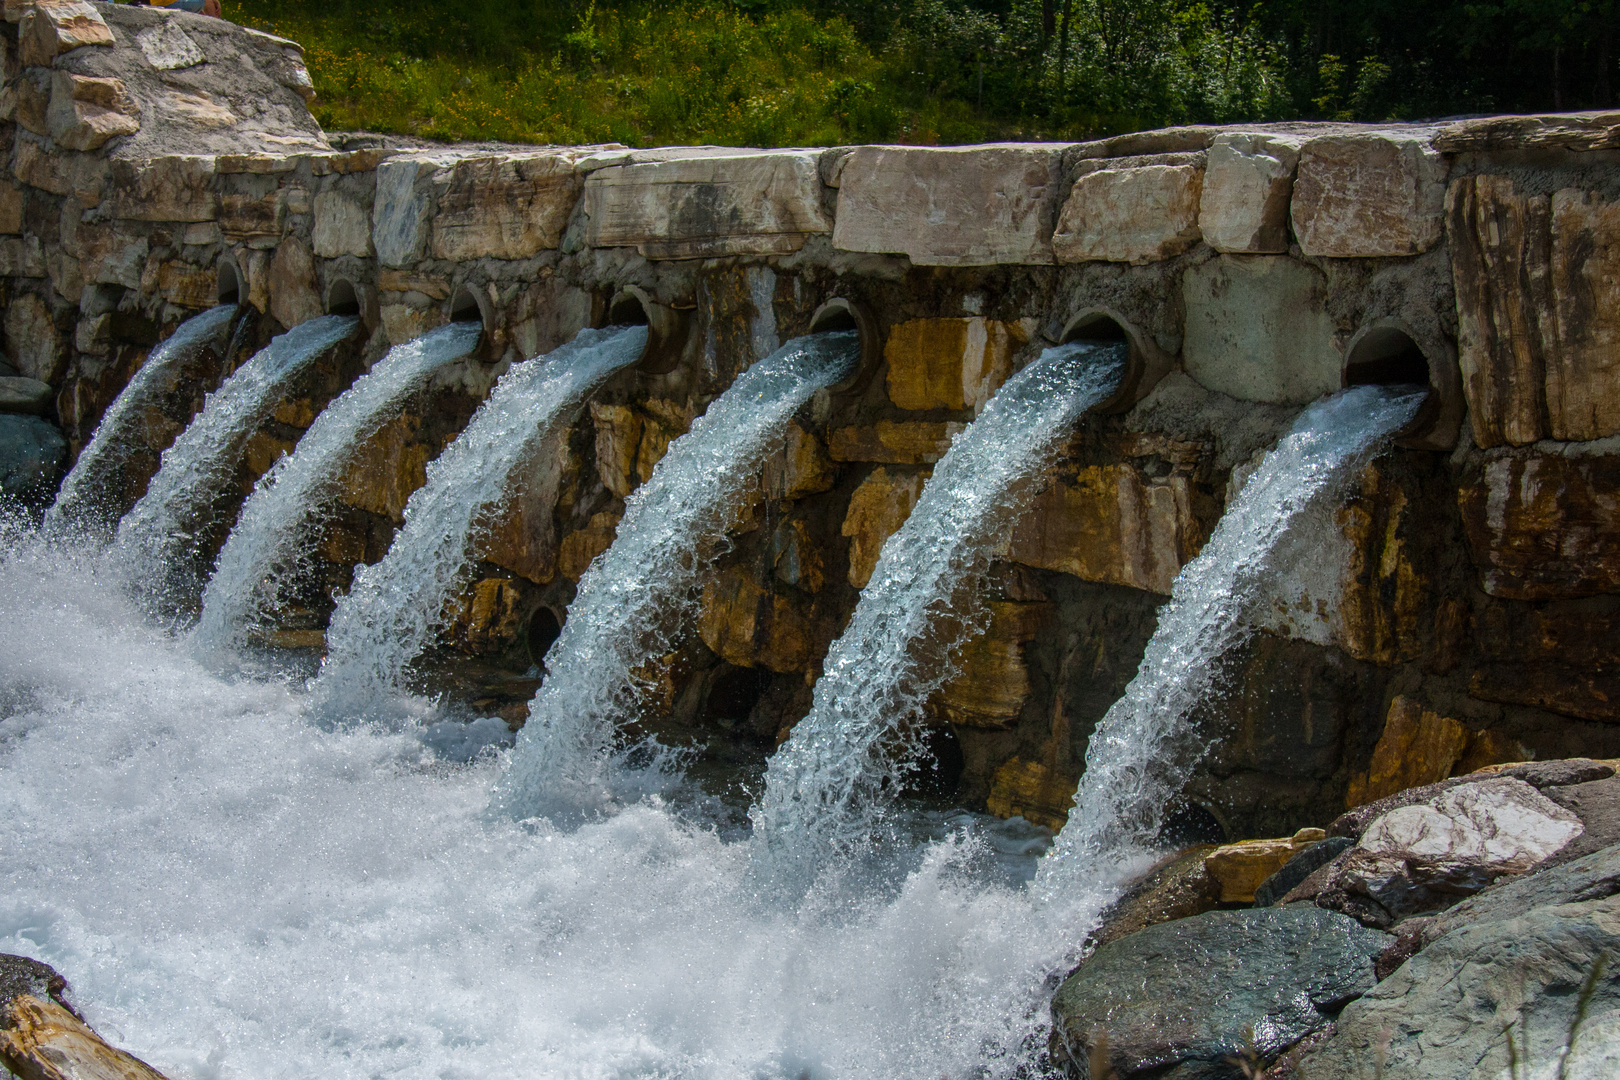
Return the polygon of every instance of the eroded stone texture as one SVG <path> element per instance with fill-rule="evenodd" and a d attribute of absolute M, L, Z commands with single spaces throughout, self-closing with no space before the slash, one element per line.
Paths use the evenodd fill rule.
<path fill-rule="evenodd" d="M 214 220 L 218 215 L 219 199 L 214 190 L 215 162 L 211 156 L 170 156 L 137 162 L 115 159 L 111 162 L 113 189 L 109 200 L 110 216 L 130 220 L 164 222 L 193 222 Z"/>
<path fill-rule="evenodd" d="M 515 642 L 523 630 L 523 591 L 520 583 L 504 578 L 485 578 L 477 581 L 457 597 L 447 613 L 445 632 L 447 637 L 462 648 L 476 654 L 497 651 Z"/>
<path fill-rule="evenodd" d="M 972 318 L 914 320 L 892 326 L 884 349 L 889 397 L 900 408 L 914 410 L 947 409 L 979 411 L 1011 373 L 1013 355 L 1028 342 L 1029 332 L 1023 324 Z"/>
<path fill-rule="evenodd" d="M 647 258 L 670 259 L 750 254 L 787 254 L 798 250 L 810 236 L 830 232 L 832 225 L 822 208 L 816 151 L 773 151 L 768 153 L 694 157 L 603 168 L 590 174 L 585 183 L 583 209 L 587 218 L 586 243 L 594 247 L 635 247 Z"/>
<path fill-rule="evenodd" d="M 1620 433 L 1620 201 L 1606 200 L 1587 192 L 1566 189 L 1556 192 L 1551 199 L 1551 255 L 1558 347 L 1548 354 L 1546 395 L 1550 435 L 1559 440 L 1590 440 Z"/>
<path fill-rule="evenodd" d="M 1327 279 L 1315 268 L 1283 256 L 1222 256 L 1186 272 L 1182 283 L 1186 314 L 1183 360 L 1188 374 L 1207 388 L 1241 400 L 1300 405 L 1340 388 L 1342 359 L 1335 347 L 1335 328 L 1328 310 Z"/>
<path fill-rule="evenodd" d="M 139 109 L 121 79 L 78 76 L 66 71 L 54 71 L 47 119 L 49 133 L 58 146 L 71 150 L 88 151 L 98 149 L 111 137 L 133 134 L 140 129 Z"/>
<path fill-rule="evenodd" d="M 1199 207 L 1205 169 L 1194 165 L 1145 165 L 1127 168 L 1097 170 L 1081 176 L 1075 183 L 1060 215 L 1052 241 L 1053 251 L 1060 262 L 1104 261 L 1140 264 L 1170 258 L 1195 245 L 1200 240 Z"/>
<path fill-rule="evenodd" d="M 874 425 L 837 428 L 831 434 L 830 454 L 833 460 L 897 464 L 931 464 L 944 456 L 955 436 L 965 429 L 965 424 L 954 422 L 903 421 L 879 420 Z"/>
<path fill-rule="evenodd" d="M 371 223 L 369 210 L 341 191 L 331 190 L 316 195 L 312 203 L 314 218 L 311 236 L 314 253 L 323 258 L 335 258 L 347 255 L 369 257 L 374 254 L 371 238 Z"/>
<path fill-rule="evenodd" d="M 594 559 L 611 545 L 615 536 L 619 515 L 609 510 L 592 515 L 586 527 L 569 532 L 562 540 L 559 546 L 557 565 L 559 573 L 564 577 L 577 581 Z"/>
<path fill-rule="evenodd" d="M 16 365 L 21 375 L 54 385 L 59 381 L 67 360 L 65 344 L 48 307 L 39 296 L 26 294 L 14 299 L 7 307 L 4 318 L 6 341 L 6 354 Z"/>
<path fill-rule="evenodd" d="M 1072 807 L 1079 776 L 1051 762 L 1028 760 L 1014 757 L 1002 764 L 994 773 L 986 803 L 987 812 L 1003 818 L 1021 816 L 1033 823 L 1056 831 L 1062 828 Z"/>
<path fill-rule="evenodd" d="M 22 14 L 18 27 L 19 58 L 25 66 L 50 67 L 59 55 L 84 46 L 113 46 L 114 37 L 94 5 L 83 0 L 34 0 Z"/>
<path fill-rule="evenodd" d="M 1426 251 L 1440 240 L 1447 165 L 1422 135 L 1391 132 L 1324 136 L 1303 144 L 1291 204 L 1291 222 L 1304 254 L 1311 256 L 1360 257 L 1413 255 Z"/>
<path fill-rule="evenodd" d="M 307 245 L 293 235 L 282 241 L 277 247 L 270 263 L 269 274 L 270 314 L 285 327 L 291 327 L 322 315 L 322 304 L 316 288 L 313 259 Z"/>
<path fill-rule="evenodd" d="M 916 265 L 965 266 L 1008 264 L 1048 264 L 1054 261 L 1051 237 L 1061 191 L 1062 144 L 1020 144 L 954 148 L 860 146 L 841 159 L 836 179 L 839 192 L 832 244 L 845 251 L 904 254 Z"/>
<path fill-rule="evenodd" d="M 1357 806 L 1380 799 L 1406 789 L 1434 783 L 1449 776 L 1467 748 L 1468 732 L 1461 722 L 1427 709 L 1416 699 L 1402 695 L 1393 700 L 1367 772 L 1351 779 L 1346 800 L 1348 806 Z"/>
<path fill-rule="evenodd" d="M 432 223 L 431 252 L 435 258 L 457 260 L 484 258 L 521 259 L 558 247 L 584 181 L 574 166 L 580 151 L 509 155 L 461 159 L 446 167 L 447 177 L 435 178 L 443 186 Z"/>
<path fill-rule="evenodd" d="M 392 519 L 396 523 L 403 523 L 403 512 L 410 495 L 426 482 L 425 470 L 430 454 L 421 437 L 422 423 L 420 418 L 410 413 L 404 413 L 382 425 L 354 454 L 351 465 L 344 474 L 340 498 L 348 505 Z"/>
<path fill-rule="evenodd" d="M 767 498 L 774 500 L 790 500 L 829 490 L 836 481 L 836 474 L 826 449 L 819 438 L 796 422 L 788 424 L 781 448 L 766 459 L 763 470 L 763 489 Z M 679 432 L 664 426 L 659 434 L 664 443 L 657 453 L 660 459 L 667 448 L 669 438 L 684 431 L 689 424 L 689 418 Z"/>
<path fill-rule="evenodd" d="M 972 638 L 955 656 L 955 674 L 930 700 L 931 710 L 950 722 L 970 727 L 998 728 L 1007 726 L 1017 720 L 1032 690 L 1030 671 L 1023 654 L 1023 646 L 1054 625 L 1055 611 L 1051 604 L 992 601 L 987 603 L 990 619 L 984 632 Z"/>
<path fill-rule="evenodd" d="M 78 1017 L 56 1001 L 23 993 L 0 1005 L 0 1060 L 17 1076 L 30 1080 L 166 1080 L 162 1075 L 140 1060 L 106 1043 Z"/>
<path fill-rule="evenodd" d="M 1321 829 L 1306 829 L 1289 838 L 1249 840 L 1220 846 L 1208 853 L 1204 860 L 1205 870 L 1218 887 L 1219 899 L 1222 903 L 1248 903 L 1254 901 L 1257 888 L 1308 847 L 1324 839 L 1326 835 Z"/>
<path fill-rule="evenodd" d="M 927 472 L 892 472 L 881 467 L 872 472 L 852 494 L 847 513 L 841 527 L 842 536 L 850 537 L 848 581 L 858 589 L 865 587 L 877 562 L 884 541 L 903 524 L 916 504 L 928 476 Z"/>
<path fill-rule="evenodd" d="M 433 207 L 431 184 L 424 182 L 447 161 L 445 157 L 413 155 L 393 158 L 379 163 L 376 172 L 376 191 L 372 211 L 372 243 L 383 266 L 396 267 L 413 266 L 425 253 L 429 237 Z"/>
<path fill-rule="evenodd" d="M 761 586 L 745 568 L 732 566 L 705 586 L 698 621 L 699 634 L 706 645 L 726 661 L 744 667 L 762 666 L 781 673 L 807 670 L 819 657 L 819 637 L 807 602 Z"/>
<path fill-rule="evenodd" d="M 1590 720 L 1620 722 L 1620 617 L 1599 603 L 1579 600 L 1528 605 L 1495 603 L 1482 610 L 1474 621 L 1474 635 L 1484 662 L 1475 669 L 1470 680 L 1470 694 L 1483 700 L 1528 705 Z"/>
<path fill-rule="evenodd" d="M 1203 238 L 1215 251 L 1246 254 L 1283 253 L 1288 250 L 1288 219 L 1293 182 L 1299 159 L 1300 136 L 1243 132 L 1218 134 L 1209 147 L 1197 223 Z"/>
<path fill-rule="evenodd" d="M 1153 925 L 1199 915 L 1216 908 L 1220 902 L 1218 883 L 1208 875 L 1204 858 L 1214 849 L 1212 845 L 1202 844 L 1190 847 L 1164 859 L 1128 890 L 1103 913 L 1100 926 L 1094 936 L 1097 946 L 1122 938 Z"/>

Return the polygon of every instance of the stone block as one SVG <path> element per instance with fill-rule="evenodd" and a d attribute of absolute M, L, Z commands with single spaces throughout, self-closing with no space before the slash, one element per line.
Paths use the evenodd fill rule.
<path fill-rule="evenodd" d="M 460 160 L 445 168 L 449 176 L 435 179 L 436 186 L 442 185 L 432 225 L 431 250 L 434 258 L 458 260 L 485 258 L 524 259 L 558 247 L 584 181 L 574 166 L 578 152 L 555 152 L 529 155 L 518 154 Z"/>
<path fill-rule="evenodd" d="M 1335 327 L 1327 309 L 1327 281 L 1319 270 L 1284 256 L 1221 256 L 1183 274 L 1183 292 L 1186 310 L 1183 359 L 1188 374 L 1206 388 L 1242 400 L 1301 406 L 1340 387 L 1342 359 L 1335 347 Z"/>
<path fill-rule="evenodd" d="M 619 515 L 611 512 L 602 512 L 593 515 L 585 528 L 575 530 L 564 536 L 559 546 L 557 565 L 559 574 L 568 579 L 577 581 L 595 558 L 610 547 L 615 537 Z"/>
<path fill-rule="evenodd" d="M 627 497 L 634 489 L 637 456 L 641 443 L 644 421 L 637 411 L 627 406 L 591 402 L 590 411 L 595 431 L 595 446 L 597 473 L 606 489 L 619 498 Z"/>
<path fill-rule="evenodd" d="M 1185 476 L 1172 476 L 1154 482 L 1129 464 L 1082 467 L 1073 477 L 1055 477 L 1012 529 L 1007 557 L 1023 565 L 1069 573 L 1084 580 L 1116 584 L 1167 595 L 1182 565 L 1196 555 L 1203 542 L 1203 529 L 1193 514 L 1191 484 Z"/>
<path fill-rule="evenodd" d="M 54 246 L 46 251 L 45 258 L 47 274 L 58 294 L 70 303 L 77 305 L 82 295 L 85 282 L 79 261 L 66 253 L 58 246 Z"/>
<path fill-rule="evenodd" d="M 1437 132 L 1433 143 L 1436 150 L 1448 154 L 1499 152 L 1520 153 L 1532 149 L 1579 151 L 1620 149 L 1620 113 L 1612 111 L 1586 113 L 1538 115 L 1502 115 L 1475 117 L 1445 125 Z"/>
<path fill-rule="evenodd" d="M 1351 778 L 1346 797 L 1346 807 L 1354 807 L 1378 800 L 1406 789 L 1435 783 L 1448 777 L 1464 755 L 1468 742 L 1468 731 L 1460 722 L 1427 709 L 1416 699 L 1402 695 L 1394 698 L 1390 706 L 1383 731 L 1375 747 L 1368 771 Z"/>
<path fill-rule="evenodd" d="M 1291 222 L 1304 254 L 1315 257 L 1365 257 L 1414 255 L 1432 248 L 1441 238 L 1447 164 L 1422 134 L 1394 132 L 1322 136 L 1303 144 L 1291 202 Z"/>
<path fill-rule="evenodd" d="M 905 255 L 918 265 L 961 266 L 1053 263 L 1052 231 L 1062 196 L 1062 144 L 1013 144 L 954 148 L 860 146 L 842 158 L 834 178 L 839 189 L 832 244 L 841 250 Z"/>
<path fill-rule="evenodd" d="M 323 258 L 335 258 L 347 255 L 370 257 L 375 254 L 371 233 L 371 215 L 368 209 L 340 191 L 326 191 L 314 196 L 312 239 L 314 254 Z"/>
<path fill-rule="evenodd" d="M 782 583 L 812 594 L 820 592 L 825 583 L 825 556 L 804 519 L 793 518 L 782 521 L 773 534 L 767 557 L 774 577 Z"/>
<path fill-rule="evenodd" d="M 986 805 L 988 812 L 1002 818 L 1020 816 L 1033 823 L 1057 831 L 1066 823 L 1078 784 L 1078 777 L 1043 762 L 1026 760 L 1014 757 L 999 767 L 993 775 Z"/>
<path fill-rule="evenodd" d="M 50 129 L 49 110 L 52 93 L 52 72 L 40 69 L 26 70 L 0 93 L 11 119 L 24 128 L 39 135 L 48 137 L 51 133 Z"/>
<path fill-rule="evenodd" d="M 646 258 L 667 259 L 790 253 L 799 250 L 810 236 L 830 232 L 832 225 L 822 208 L 817 151 L 775 151 L 766 153 L 694 157 L 610 167 L 590 173 L 584 184 L 586 243 L 593 247 L 636 247 Z"/>
<path fill-rule="evenodd" d="M 1022 603 L 994 600 L 987 602 L 990 619 L 984 631 L 965 644 L 954 658 L 955 674 L 930 698 L 930 710 L 951 723 L 969 727 L 999 729 L 1015 723 L 1032 691 L 1029 668 L 1024 658 L 1024 646 L 1052 628 L 1056 609 L 1049 603 Z"/>
<path fill-rule="evenodd" d="M 807 671 L 819 657 L 814 621 L 804 602 L 781 595 L 760 585 L 743 567 L 730 567 L 705 586 L 698 621 L 699 634 L 706 645 L 727 662 L 746 667 L 762 666 L 781 673 Z"/>
<path fill-rule="evenodd" d="M 155 69 L 161 71 L 178 70 L 204 63 L 205 57 L 203 52 L 177 22 L 170 20 L 139 30 L 134 36 L 136 45 L 149 64 Z"/>
<path fill-rule="evenodd" d="M 44 301 L 34 294 L 24 294 L 13 299 L 6 309 L 4 317 L 5 351 L 22 376 L 55 386 L 62 375 L 68 357 L 64 342 Z"/>
<path fill-rule="evenodd" d="M 1467 469 L 1459 481 L 1458 498 L 1470 553 L 1485 592 L 1501 598 L 1538 601 L 1620 592 L 1620 457 L 1604 455 L 1569 456 L 1532 450 L 1495 452 Z"/>
<path fill-rule="evenodd" d="M 1220 903 L 1253 903 L 1257 888 L 1307 847 L 1326 838 L 1322 829 L 1305 829 L 1289 838 L 1252 840 L 1219 846 L 1204 858 L 1205 870 L 1218 886 Z"/>
<path fill-rule="evenodd" d="M 394 270 L 385 269 L 378 272 L 377 283 L 378 289 L 386 293 L 390 292 L 408 294 L 415 293 L 424 301 L 440 301 L 448 299 L 450 295 L 449 282 L 443 278 Z"/>
<path fill-rule="evenodd" d="M 359 447 L 343 477 L 340 498 L 347 505 L 390 518 L 397 524 L 403 522 L 403 512 L 410 495 L 426 482 L 425 469 L 431 453 L 422 437 L 420 416 L 406 412 L 385 423 Z"/>
<path fill-rule="evenodd" d="M 975 318 L 918 319 L 891 327 L 883 354 L 887 363 L 887 386 L 890 399 L 900 408 L 914 410 L 946 409 L 979 411 L 1011 374 L 1013 356 L 1028 343 L 1029 331 L 1026 325 Z"/>
<path fill-rule="evenodd" d="M 216 159 L 216 171 L 220 174 L 274 175 L 295 171 L 303 155 L 288 155 L 250 152 L 243 153 L 219 154 Z"/>
<path fill-rule="evenodd" d="M 1205 169 L 1195 165 L 1146 165 L 1124 168 L 1102 168 L 1078 177 L 1060 215 L 1051 243 L 1059 262 L 1107 261 L 1140 264 L 1170 258 L 1192 248 L 1200 240 L 1199 209 Z"/>
<path fill-rule="evenodd" d="M 84 151 L 97 150 L 112 137 L 133 134 L 140 129 L 140 109 L 121 79 L 88 77 L 57 70 L 52 73 L 52 88 L 47 118 L 50 135 L 59 147 L 70 150 Z"/>
<path fill-rule="evenodd" d="M 505 648 L 517 640 L 523 629 L 523 589 L 519 582 L 502 578 L 484 578 L 473 583 L 452 604 L 446 626 L 447 636 L 461 648 L 474 653 L 485 653 Z"/>
<path fill-rule="evenodd" d="M 99 204 L 111 181 L 112 166 L 110 161 L 101 155 L 75 152 L 47 152 L 40 143 L 28 137 L 19 136 L 15 140 L 12 157 L 12 171 L 16 178 L 26 184 L 57 195 L 74 197 L 87 209 Z"/>
<path fill-rule="evenodd" d="M 882 466 L 872 472 L 853 492 L 840 534 L 849 538 L 848 581 L 859 590 L 865 587 L 877 563 L 883 543 L 905 522 L 920 496 L 928 474 L 923 472 L 891 473 Z"/>
<path fill-rule="evenodd" d="M 27 67 L 50 67 L 58 55 L 85 46 L 114 46 L 114 37 L 94 5 L 83 0 L 36 0 L 20 18 L 18 29 L 19 60 Z"/>
<path fill-rule="evenodd" d="M 47 272 L 42 246 L 37 237 L 7 237 L 0 240 L 0 277 L 45 277 Z"/>
<path fill-rule="evenodd" d="M 1559 346 L 1547 354 L 1546 398 L 1551 438 L 1562 440 L 1590 440 L 1620 433 L 1620 201 L 1607 200 L 1587 192 L 1565 189 L 1551 196 L 1552 281 Z"/>
<path fill-rule="evenodd" d="M 251 244 L 268 247 L 279 241 L 284 231 L 287 213 L 285 193 L 278 190 L 261 197 L 248 195 L 226 194 L 221 197 L 218 225 L 225 238 L 235 244 Z M 269 245 L 257 245 L 254 241 L 270 241 Z"/>
<path fill-rule="evenodd" d="M 111 162 L 112 170 L 109 216 L 130 220 L 165 222 L 195 222 L 216 220 L 220 202 L 213 189 L 215 175 L 214 158 L 206 156 L 175 155 L 139 161 L 116 159 Z"/>
<path fill-rule="evenodd" d="M 109 228 L 81 224 L 76 228 L 77 250 L 72 252 L 79 258 L 86 283 L 118 284 L 128 288 L 139 288 L 151 245 L 146 237 L 123 234 Z"/>
<path fill-rule="evenodd" d="M 763 472 L 763 487 L 767 498 L 774 500 L 790 500 L 829 490 L 837 479 L 831 461 L 820 439 L 794 421 L 788 425 L 781 450 L 766 459 Z"/>
<path fill-rule="evenodd" d="M 433 208 L 432 185 L 426 181 L 449 159 L 414 155 L 390 158 L 377 166 L 376 192 L 372 210 L 372 243 L 382 264 L 391 267 L 409 267 L 420 261 L 425 253 L 430 232 Z"/>
<path fill-rule="evenodd" d="M 316 284 L 314 263 L 308 246 L 296 236 L 289 236 L 276 247 L 269 269 L 269 313 L 284 326 L 289 328 L 322 315 L 323 308 Z"/>
<path fill-rule="evenodd" d="M 215 276 L 211 270 L 178 260 L 149 260 L 142 271 L 139 287 L 142 293 L 148 295 L 158 294 L 171 303 L 184 308 L 201 309 L 213 306 L 216 301 Z"/>
<path fill-rule="evenodd" d="M 386 337 L 390 343 L 396 345 L 413 340 L 445 322 L 444 314 L 437 308 L 416 307 L 406 304 L 381 304 L 379 310 Z"/>
<path fill-rule="evenodd" d="M 43 415 L 48 412 L 56 394 L 48 384 L 36 379 L 18 376 L 0 376 L 0 413 L 13 414 Z"/>
<path fill-rule="evenodd" d="M 1286 253 L 1289 244 L 1288 219 L 1291 195 L 1299 158 L 1300 137 L 1258 132 L 1232 132 L 1216 136 L 1209 148 L 1197 224 L 1205 242 L 1217 251 L 1241 254 Z"/>
<path fill-rule="evenodd" d="M 944 456 L 955 436 L 967 426 L 957 422 L 899 421 L 881 420 L 872 425 L 838 428 L 831 433 L 830 450 L 832 459 L 837 461 L 894 464 L 932 464 Z"/>

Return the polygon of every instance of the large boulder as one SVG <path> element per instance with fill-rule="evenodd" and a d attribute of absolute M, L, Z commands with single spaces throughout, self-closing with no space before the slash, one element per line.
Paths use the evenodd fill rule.
<path fill-rule="evenodd" d="M 1309 906 L 1212 912 L 1154 926 L 1102 946 L 1062 986 L 1053 1000 L 1053 1054 L 1060 1060 L 1085 1061 L 1105 1037 L 1109 1066 L 1123 1077 L 1171 1072 L 1178 1080 L 1241 1076 L 1232 1059 L 1245 1052 L 1270 1060 L 1305 1037 L 1326 1028 L 1344 1005 L 1374 987 L 1373 959 L 1392 941 L 1388 935 L 1366 928 L 1344 916 Z"/>
<path fill-rule="evenodd" d="M 0 413 L 0 494 L 32 501 L 44 499 L 55 488 L 67 455 L 67 442 L 56 426 L 37 416 Z"/>

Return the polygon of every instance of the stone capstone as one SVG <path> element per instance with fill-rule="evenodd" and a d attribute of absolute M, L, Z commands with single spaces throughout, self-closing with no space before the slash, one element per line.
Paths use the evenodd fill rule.
<path fill-rule="evenodd" d="M 840 250 L 905 255 L 916 265 L 955 266 L 1053 263 L 1052 232 L 1061 196 L 1062 144 L 1020 144 L 954 148 L 859 146 L 838 159 L 833 179 L 839 191 L 832 243 Z"/>
<path fill-rule="evenodd" d="M 1103 168 L 1078 177 L 1063 208 L 1052 239 L 1053 250 L 1059 262 L 1107 261 L 1142 264 L 1174 257 L 1195 245 L 1200 240 L 1199 209 L 1205 171 L 1200 165 L 1144 165 L 1127 168 Z"/>
<path fill-rule="evenodd" d="M 1284 256 L 1221 256 L 1185 272 L 1181 283 L 1186 312 L 1183 360 L 1187 373 L 1206 388 L 1245 401 L 1301 405 L 1340 388 L 1342 359 L 1335 345 L 1335 327 L 1328 310 L 1328 281 L 1318 269 Z"/>
<path fill-rule="evenodd" d="M 59 70 L 52 72 L 52 87 L 47 117 L 49 133 L 58 146 L 69 150 L 88 151 L 98 149 L 111 137 L 134 134 L 140 129 L 139 108 L 121 79 L 86 77 Z"/>
<path fill-rule="evenodd" d="M 1291 195 L 1302 138 L 1268 133 L 1237 132 L 1218 135 L 1209 146 L 1197 226 L 1205 242 L 1216 251 L 1240 254 L 1284 253 L 1289 249 L 1288 222 Z"/>
<path fill-rule="evenodd" d="M 1087 1061 L 1090 1048 L 1105 1035 L 1109 1066 L 1124 1078 L 1180 1066 L 1188 1077 L 1227 1075 L 1228 1061 L 1250 1050 L 1269 1061 L 1305 1037 L 1326 1028 L 1340 1009 L 1375 986 L 1373 960 L 1392 940 L 1343 916 L 1314 907 L 1214 911 L 1154 926 L 1103 945 L 1059 989 L 1053 1001 L 1053 1053 L 1060 1060 Z"/>
<path fill-rule="evenodd" d="M 1576 441 L 1596 439 L 1620 433 L 1620 200 L 1605 199 L 1590 192 L 1563 189 L 1551 196 L 1552 262 L 1552 288 L 1557 330 L 1557 348 L 1548 353 L 1546 392 L 1550 436 L 1554 439 Z"/>
<path fill-rule="evenodd" d="M 1291 222 L 1304 254 L 1314 257 L 1363 257 L 1415 255 L 1428 250 L 1440 240 L 1447 164 L 1421 133 L 1386 132 L 1334 135 L 1314 138 L 1303 144 L 1291 201 Z"/>
<path fill-rule="evenodd" d="M 523 259 L 558 247 L 584 182 L 575 165 L 582 150 L 461 159 L 446 167 L 447 176 L 435 177 L 435 186 L 442 186 L 432 224 L 431 254 L 438 259 L 467 260 L 482 258 Z"/>
<path fill-rule="evenodd" d="M 372 242 L 380 262 L 387 267 L 413 267 L 425 254 L 429 237 L 433 210 L 432 185 L 426 182 L 448 159 L 440 157 L 411 155 L 392 158 L 380 163 L 376 171 L 376 191 L 372 211 Z"/>
<path fill-rule="evenodd" d="M 41 500 L 53 493 L 67 457 L 67 442 L 55 426 L 38 416 L 0 413 L 0 493 L 29 501 Z"/>

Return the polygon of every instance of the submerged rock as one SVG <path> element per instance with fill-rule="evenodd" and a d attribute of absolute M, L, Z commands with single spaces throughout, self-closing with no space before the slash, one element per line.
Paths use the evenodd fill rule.
<path fill-rule="evenodd" d="M 1338 913 L 1303 906 L 1214 912 L 1154 926 L 1104 945 L 1062 985 L 1053 1001 L 1053 1055 L 1060 1060 L 1084 1061 L 1105 1032 L 1109 1065 L 1124 1078 L 1174 1067 L 1176 1078 L 1240 1076 L 1231 1059 L 1248 1051 L 1268 1060 L 1330 1023 L 1340 1008 L 1374 986 L 1373 960 L 1392 940 Z"/>
<path fill-rule="evenodd" d="M 1190 847 L 1161 861 L 1106 910 L 1094 939 L 1098 946 L 1131 935 L 1150 926 L 1202 914 L 1217 907 L 1220 899 L 1220 885 L 1206 869 L 1206 857 L 1215 849 L 1214 845 L 1202 844 Z"/>
<path fill-rule="evenodd" d="M 48 384 L 36 379 L 19 376 L 0 376 L 0 413 L 41 415 L 48 412 L 55 393 Z"/>

